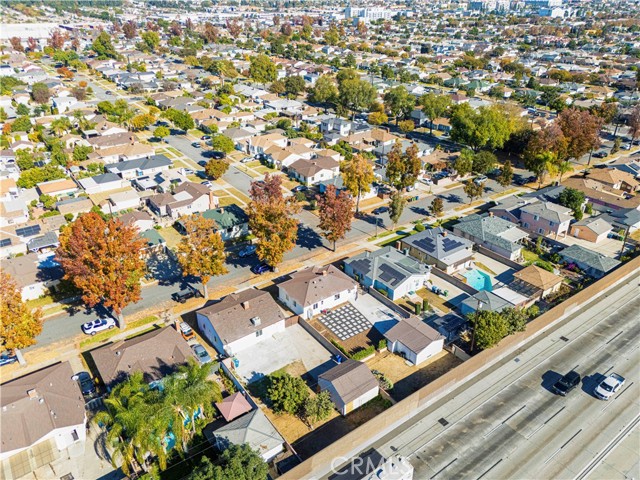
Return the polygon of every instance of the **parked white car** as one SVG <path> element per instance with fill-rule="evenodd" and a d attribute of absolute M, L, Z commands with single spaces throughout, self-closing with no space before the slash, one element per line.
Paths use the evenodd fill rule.
<path fill-rule="evenodd" d="M 597 398 L 604 400 L 608 400 L 623 386 L 625 382 L 625 378 L 620 375 L 615 373 L 612 373 L 602 381 L 595 389 L 594 393 Z"/>
<path fill-rule="evenodd" d="M 82 324 L 81 328 L 83 332 L 88 335 L 94 335 L 102 331 L 108 330 L 113 328 L 117 326 L 116 322 L 113 318 L 109 317 L 101 317 L 97 319 L 83 324 Z"/>

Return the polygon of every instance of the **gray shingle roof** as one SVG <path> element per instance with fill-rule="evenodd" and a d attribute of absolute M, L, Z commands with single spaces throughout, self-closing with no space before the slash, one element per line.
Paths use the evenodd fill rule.
<path fill-rule="evenodd" d="M 171 160 L 164 155 L 154 155 L 148 158 L 143 158 L 119 162 L 115 164 L 106 166 L 106 170 L 110 172 L 117 173 L 132 170 L 140 170 L 142 171 L 166 166 L 170 167 L 172 164 Z"/>
<path fill-rule="evenodd" d="M 365 363 L 348 359 L 342 363 L 337 365 L 319 376 L 319 380 L 321 379 L 331 383 L 343 402 L 347 404 L 369 391 L 378 386 L 378 382 Z"/>
<path fill-rule="evenodd" d="M 559 224 L 560 223 L 573 219 L 573 216 L 565 212 L 571 210 L 566 207 L 550 202 L 537 202 L 532 204 L 521 207 L 520 210 L 533 215 L 538 215 L 539 217 Z"/>
<path fill-rule="evenodd" d="M 507 307 L 514 307 L 511 303 L 496 295 L 491 292 L 484 290 L 482 290 L 472 296 L 463 300 L 462 304 L 466 305 L 474 310 L 478 310 L 478 300 L 482 303 L 480 310 L 485 310 L 497 312 Z"/>
<path fill-rule="evenodd" d="M 292 274 L 290 275 L 291 279 L 286 281 L 279 285 L 279 289 L 284 291 L 299 304 L 305 307 L 331 297 L 346 290 L 351 290 L 356 287 L 356 283 L 348 276 L 332 265 L 321 267 L 311 267 Z"/>
<path fill-rule="evenodd" d="M 425 275 L 429 273 L 430 267 L 404 254 L 391 246 L 388 246 L 373 252 L 366 252 L 344 261 L 344 263 L 351 266 L 354 272 L 380 282 L 389 287 L 395 287 L 399 285 L 409 278 L 414 275 Z"/>
<path fill-rule="evenodd" d="M 388 331 L 385 336 L 389 342 L 398 341 L 417 354 L 426 348 L 434 342 L 443 338 L 438 332 L 416 317 L 412 316 L 399 322 Z"/>
<path fill-rule="evenodd" d="M 446 260 L 458 252 L 467 251 L 471 254 L 470 250 L 474 244 L 471 241 L 448 232 L 441 227 L 431 229 L 427 229 L 422 232 L 416 234 L 405 238 L 403 242 L 429 255 L 429 256 L 448 263 Z"/>
<path fill-rule="evenodd" d="M 283 444 L 284 440 L 262 411 L 258 408 L 236 419 L 212 432 L 217 442 L 221 444 L 230 444 L 241 445 L 245 443 L 249 444 L 253 450 L 257 450 L 262 455 L 274 449 L 278 446 Z"/>
<path fill-rule="evenodd" d="M 579 263 L 589 266 L 595 270 L 604 274 L 608 272 L 619 265 L 621 262 L 617 260 L 587 249 L 578 245 L 573 245 L 560 251 L 560 255 L 565 261 Z"/>
<path fill-rule="evenodd" d="M 527 233 L 519 229 L 515 224 L 495 216 L 489 216 L 481 217 L 478 215 L 471 215 L 460 220 L 460 222 L 454 226 L 454 229 L 464 232 L 480 241 L 491 244 L 508 251 L 514 252 L 521 248 L 516 242 L 502 237 L 506 235 L 524 238 L 528 237 Z"/>

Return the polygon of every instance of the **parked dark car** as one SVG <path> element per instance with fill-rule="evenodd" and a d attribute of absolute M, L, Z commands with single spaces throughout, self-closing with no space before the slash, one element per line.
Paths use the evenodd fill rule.
<path fill-rule="evenodd" d="M 197 297 L 201 293 L 196 289 L 192 287 L 189 287 L 173 294 L 172 295 L 172 299 L 180 303 L 185 303 L 188 299 Z"/>
<path fill-rule="evenodd" d="M 295 186 L 292 190 L 294 193 L 297 192 L 303 192 L 308 190 L 308 187 L 303 185 L 297 185 L 299 186 Z"/>
<path fill-rule="evenodd" d="M 219 151 L 211 151 L 210 154 L 212 158 L 217 159 L 224 159 L 226 156 L 227 155 L 223 152 Z"/>
<path fill-rule="evenodd" d="M 96 387 L 90 374 L 86 371 L 82 371 L 77 374 L 73 377 L 78 383 L 82 393 L 86 397 L 90 397 L 94 395 L 96 391 Z"/>
<path fill-rule="evenodd" d="M 580 375 L 576 372 L 572 370 L 566 374 L 559 380 L 553 385 L 552 390 L 557 394 L 562 396 L 566 396 L 570 391 L 580 384 L 581 379 Z"/>
<path fill-rule="evenodd" d="M 272 267 L 267 264 L 266 262 L 262 262 L 262 263 L 255 265 L 250 269 L 252 273 L 259 275 L 269 271 L 272 271 Z"/>
<path fill-rule="evenodd" d="M 603 150 L 595 153 L 592 155 L 596 158 L 605 158 L 608 156 L 608 152 L 607 152 Z"/>
<path fill-rule="evenodd" d="M 375 215 L 378 215 L 384 213 L 388 211 L 388 207 L 379 207 L 375 209 L 371 212 Z"/>
<path fill-rule="evenodd" d="M 201 160 L 197 162 L 198 165 L 202 167 L 205 167 L 206 166 L 208 162 L 205 160 Z"/>

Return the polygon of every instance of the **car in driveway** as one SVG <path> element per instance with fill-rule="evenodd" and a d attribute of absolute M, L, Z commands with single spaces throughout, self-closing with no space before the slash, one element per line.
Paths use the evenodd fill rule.
<path fill-rule="evenodd" d="M 572 370 L 566 374 L 555 383 L 552 388 L 553 392 L 557 394 L 562 396 L 566 396 L 569 392 L 579 385 L 581 379 L 580 375 L 576 372 Z"/>
<path fill-rule="evenodd" d="M 205 186 L 210 189 L 213 188 L 214 185 L 213 184 L 211 181 L 205 181 L 201 183 L 203 184 L 201 185 Z"/>
<path fill-rule="evenodd" d="M 88 335 L 95 335 L 103 331 L 111 329 L 117 326 L 115 319 L 111 317 L 99 317 L 99 318 L 81 325 L 82 332 Z"/>
<path fill-rule="evenodd" d="M 18 361 L 17 356 L 14 355 L 9 352 L 5 352 L 1 354 L 0 355 L 0 366 L 8 365 L 14 363 Z"/>
<path fill-rule="evenodd" d="M 206 349 L 200 344 L 196 343 L 191 346 L 191 348 L 195 356 L 199 363 L 203 365 L 212 361 L 212 360 Z"/>
<path fill-rule="evenodd" d="M 197 162 L 198 165 L 202 167 L 204 167 L 209 163 L 205 160 L 201 160 Z"/>
<path fill-rule="evenodd" d="M 190 326 L 185 322 L 181 322 L 179 326 L 181 336 L 187 341 L 191 340 L 196 338 L 195 334 Z"/>
<path fill-rule="evenodd" d="M 209 135 L 203 135 L 202 137 L 201 135 L 201 140 L 204 141 L 211 140 L 211 136 Z"/>
<path fill-rule="evenodd" d="M 379 207 L 375 209 L 371 212 L 375 215 L 379 215 L 388 211 L 389 210 L 388 207 Z"/>
<path fill-rule="evenodd" d="M 602 400 L 609 400 L 625 383 L 625 378 L 620 375 L 616 373 L 612 373 L 597 385 L 594 391 L 594 395 L 598 398 Z"/>
<path fill-rule="evenodd" d="M 81 371 L 72 377 L 78 384 L 80 388 L 81 392 L 85 398 L 91 398 L 96 392 L 96 387 L 94 382 L 90 374 L 85 371 Z"/>
<path fill-rule="evenodd" d="M 299 186 L 295 186 L 292 190 L 292 192 L 296 193 L 299 192 L 303 192 L 308 190 L 308 187 L 303 185 L 297 185 Z"/>
<path fill-rule="evenodd" d="M 272 267 L 270 266 L 265 262 L 262 262 L 256 265 L 255 265 L 250 269 L 252 273 L 259 275 L 269 271 L 272 271 Z"/>
<path fill-rule="evenodd" d="M 242 249 L 238 252 L 238 256 L 242 258 L 250 256 L 254 254 L 255 254 L 257 248 L 256 245 L 248 245 Z"/>
<path fill-rule="evenodd" d="M 254 159 L 253 157 L 252 157 L 246 157 L 242 159 L 241 158 L 241 163 L 249 163 L 255 160 Z"/>

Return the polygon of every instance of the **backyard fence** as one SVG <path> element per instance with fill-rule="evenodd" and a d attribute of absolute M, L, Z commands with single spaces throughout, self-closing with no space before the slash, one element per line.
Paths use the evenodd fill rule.
<path fill-rule="evenodd" d="M 412 315 L 403 308 L 395 303 L 387 297 L 382 294 L 372 287 L 368 287 L 368 293 L 376 299 L 392 310 L 397 313 L 403 318 L 408 318 Z"/>
<path fill-rule="evenodd" d="M 314 328 L 305 320 L 300 316 L 298 321 L 299 325 L 317 341 L 324 347 L 333 355 L 339 355 L 344 358 L 344 353 L 343 353 Z"/>
<path fill-rule="evenodd" d="M 469 294 L 474 295 L 479 292 L 475 288 L 453 276 L 450 275 L 434 267 L 431 269 L 431 273 L 436 276 L 450 283 L 464 292 Z"/>
<path fill-rule="evenodd" d="M 524 266 L 492 251 L 480 245 L 477 245 L 477 251 L 481 254 L 493 259 L 508 266 L 513 269 L 517 271 L 522 270 Z"/>

